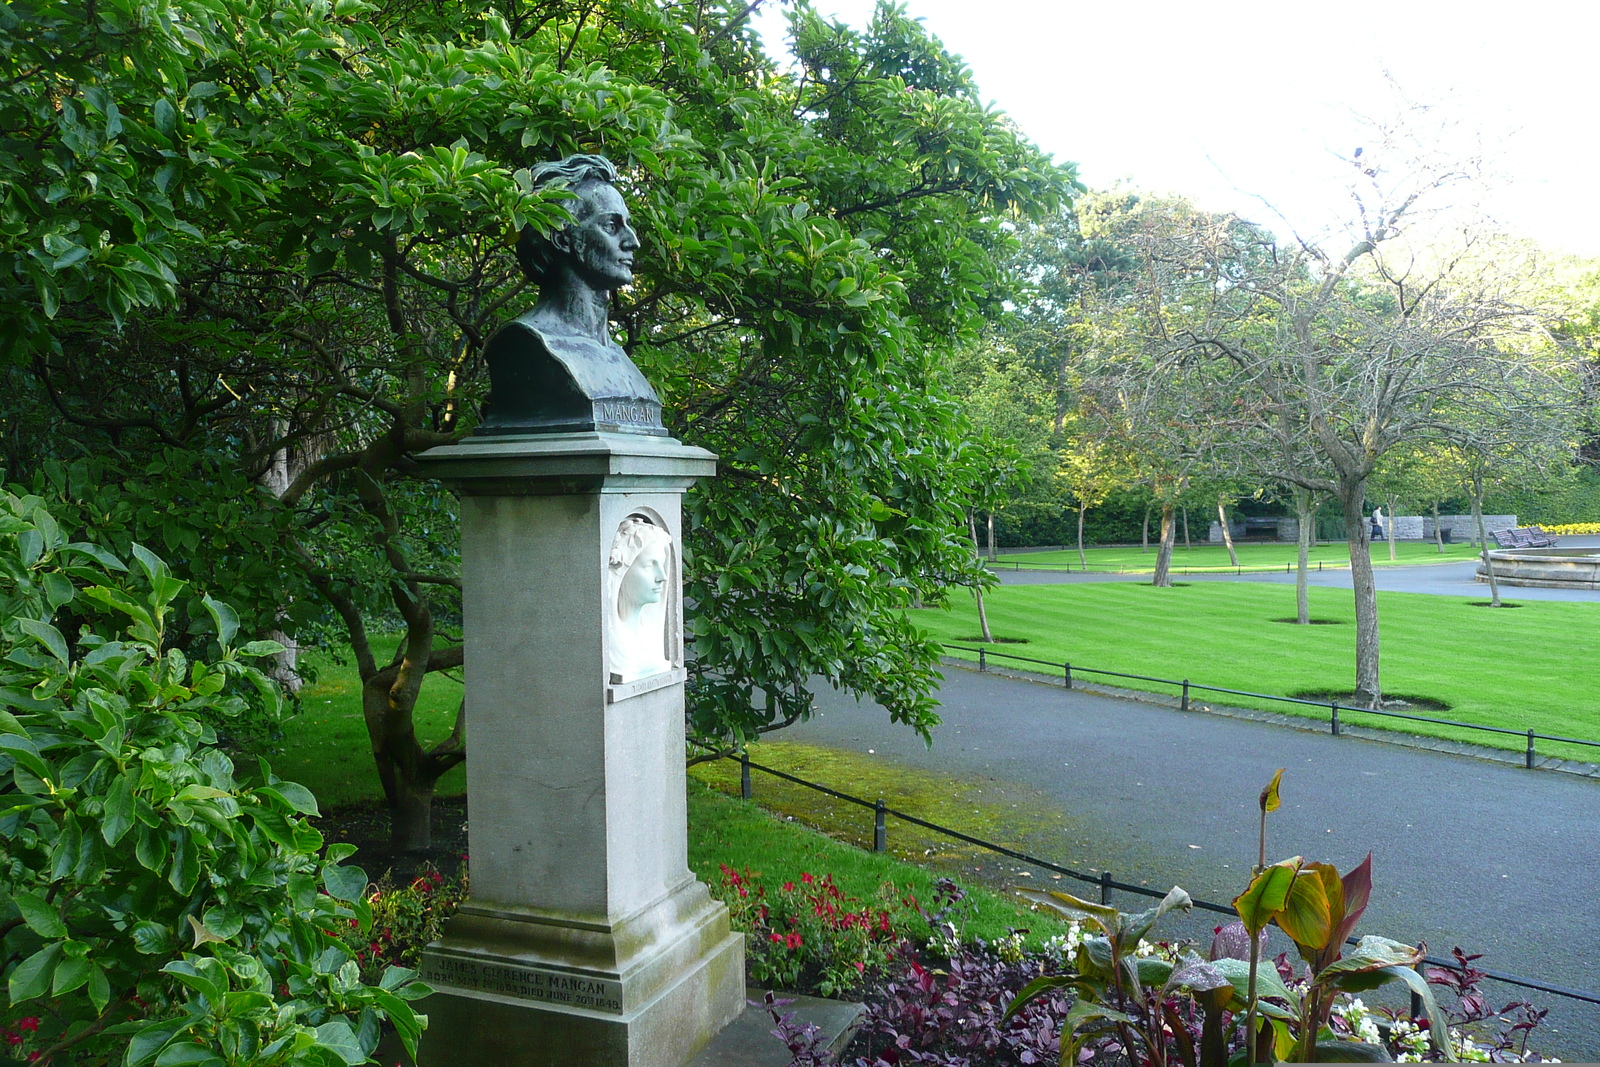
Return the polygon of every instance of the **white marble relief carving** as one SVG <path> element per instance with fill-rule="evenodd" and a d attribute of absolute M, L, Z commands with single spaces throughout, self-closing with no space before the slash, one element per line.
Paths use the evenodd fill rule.
<path fill-rule="evenodd" d="M 611 615 L 610 680 L 614 683 L 627 683 L 672 669 L 673 664 L 668 657 L 666 624 L 672 575 L 672 537 L 665 529 L 635 515 L 620 525 L 607 563 L 616 597 Z"/>

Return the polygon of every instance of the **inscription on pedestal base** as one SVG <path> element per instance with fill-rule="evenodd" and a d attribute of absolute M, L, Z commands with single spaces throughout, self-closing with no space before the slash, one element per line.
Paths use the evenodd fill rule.
<path fill-rule="evenodd" d="M 484 960 L 435 955 L 431 952 L 425 955 L 422 976 L 425 982 L 469 990 L 619 1014 L 623 1013 L 621 981 L 594 978 L 529 966 Z"/>

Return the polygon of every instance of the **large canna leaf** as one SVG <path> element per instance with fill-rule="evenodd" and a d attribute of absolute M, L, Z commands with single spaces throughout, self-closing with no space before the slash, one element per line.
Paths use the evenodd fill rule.
<path fill-rule="evenodd" d="M 1268 867 L 1255 876 L 1246 890 L 1232 902 L 1248 932 L 1254 936 L 1266 927 L 1283 907 L 1302 863 L 1299 856 Z"/>

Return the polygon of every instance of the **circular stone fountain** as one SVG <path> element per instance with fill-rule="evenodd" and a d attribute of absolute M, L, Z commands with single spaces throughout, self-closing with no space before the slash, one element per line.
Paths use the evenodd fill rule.
<path fill-rule="evenodd" d="M 1497 582 L 1508 585 L 1553 588 L 1600 589 L 1600 549 L 1592 548 L 1560 549 L 1556 548 L 1493 549 L 1488 553 Z M 1479 562 L 1475 578 L 1482 583 L 1488 580 L 1484 564 Z"/>

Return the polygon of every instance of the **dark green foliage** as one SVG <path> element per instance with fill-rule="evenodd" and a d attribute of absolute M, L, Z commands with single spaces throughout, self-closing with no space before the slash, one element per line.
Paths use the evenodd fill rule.
<path fill-rule="evenodd" d="M 207 1065 L 348 1064 L 367 1062 L 385 1017 L 413 1040 L 422 1022 L 406 1002 L 426 992 L 407 970 L 385 973 L 380 987 L 361 984 L 355 963 L 336 943 L 340 931 L 367 921 L 364 873 L 339 865 L 352 849 L 336 845 L 319 858 L 323 838 L 304 818 L 318 810 L 310 792 L 263 769 L 258 785 L 242 784 L 207 719 L 237 717 L 249 706 L 234 690 L 241 683 L 276 710 L 276 687 L 251 664 L 279 647 L 263 641 L 234 646 L 240 619 L 223 601 L 201 599 L 216 653 L 192 658 L 167 641 L 174 606 L 188 590 L 161 559 L 136 543 L 130 550 L 134 570 L 102 545 L 71 540 L 38 497 L 0 499 L 0 857 L 0 924 L 10 1005 L 36 1016 L 43 1062 Z"/>

